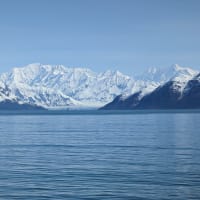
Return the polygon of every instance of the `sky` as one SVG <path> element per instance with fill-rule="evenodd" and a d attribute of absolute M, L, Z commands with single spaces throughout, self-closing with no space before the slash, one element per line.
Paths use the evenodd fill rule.
<path fill-rule="evenodd" d="M 54 64 L 61 64 L 71 67 L 87 67 L 97 72 L 101 72 L 110 69 L 115 70 L 117 69 L 127 74 L 131 74 L 139 73 L 149 67 L 166 67 L 176 63 L 182 66 L 189 66 L 200 69 L 200 0 L 90 0 L 0 0 L 0 72 L 5 72 L 16 66 L 24 66 L 30 63 Z"/>

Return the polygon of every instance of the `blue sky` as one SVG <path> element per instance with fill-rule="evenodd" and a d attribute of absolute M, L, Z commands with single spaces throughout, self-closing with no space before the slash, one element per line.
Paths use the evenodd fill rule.
<path fill-rule="evenodd" d="M 23 66 L 30 63 L 39 62 L 45 64 L 62 64 L 68 66 L 88 67 L 97 72 L 109 69 L 118 69 L 123 72 L 129 74 L 139 73 L 148 67 L 155 66 L 165 67 L 175 63 L 185 66 L 189 66 L 200 69 L 200 0 L 101 0 L 12 0 L 0 0 L 0 72 L 6 71 L 15 66 Z"/>

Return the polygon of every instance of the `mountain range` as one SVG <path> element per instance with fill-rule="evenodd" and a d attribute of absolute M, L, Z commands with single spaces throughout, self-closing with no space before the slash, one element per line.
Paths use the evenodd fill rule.
<path fill-rule="evenodd" d="M 132 77 L 125 75 L 118 71 L 114 71 L 108 70 L 102 73 L 96 73 L 86 68 L 70 68 L 60 65 L 44 65 L 36 63 L 37 64 L 31 64 L 24 67 L 14 68 L 9 72 L 0 75 L 0 109 L 11 108 L 55 109 L 89 109 L 93 108 L 112 109 L 123 109 L 162 108 L 191 107 L 186 105 L 192 102 L 194 104 L 198 107 L 198 100 L 199 96 L 197 92 L 200 84 L 199 72 L 190 68 L 181 67 L 178 65 L 173 65 L 168 68 L 150 68 L 141 75 Z"/>
<path fill-rule="evenodd" d="M 174 69 L 173 76 L 168 79 L 165 73 L 163 73 L 159 70 L 150 70 L 151 74 L 149 78 L 153 81 L 153 80 L 160 81 L 160 85 L 150 92 L 143 95 L 143 91 L 141 90 L 125 98 L 121 95 L 117 96 L 113 101 L 107 104 L 100 109 L 185 109 L 200 108 L 200 74 L 197 70 L 193 70 L 190 68 L 185 68 L 175 65 L 171 67 Z M 147 73 L 144 78 L 148 80 Z"/>

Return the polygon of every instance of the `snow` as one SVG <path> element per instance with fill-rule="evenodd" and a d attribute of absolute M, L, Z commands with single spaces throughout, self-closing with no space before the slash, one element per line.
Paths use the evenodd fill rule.
<path fill-rule="evenodd" d="M 44 65 L 38 63 L 19 68 L 14 68 L 11 72 L 0 75 L 0 80 L 5 84 L 9 86 L 10 92 L 10 98 L 16 99 L 21 102 L 34 104 L 49 108 L 60 107 L 72 107 L 76 106 L 81 107 L 98 107 L 102 106 L 112 100 L 116 96 L 124 92 L 125 90 L 131 92 L 130 86 L 134 83 L 133 79 L 123 74 L 118 71 L 108 71 L 104 73 L 97 74 L 89 69 L 85 68 L 68 68 L 61 65 L 58 66 Z"/>
<path fill-rule="evenodd" d="M 180 85 L 182 90 L 185 86 L 186 82 L 197 74 L 197 71 L 187 68 L 180 67 L 179 65 L 174 65 L 168 68 L 150 68 L 143 74 L 134 78 L 123 74 L 121 72 L 117 71 L 108 70 L 102 73 L 96 73 L 86 68 L 71 68 L 60 65 L 43 65 L 39 63 L 35 63 L 22 67 L 16 67 L 10 72 L 0 75 L 0 102 L 6 99 L 15 100 L 21 103 L 27 103 L 42 106 L 51 109 L 58 109 L 69 108 L 73 109 L 78 108 L 95 108 L 100 107 L 112 101 L 117 96 L 121 94 L 125 98 L 136 92 L 141 92 L 141 97 L 149 93 L 162 84 L 169 80 L 176 82 L 175 86 Z M 9 87 L 9 92 L 5 93 L 5 92 Z"/>
<path fill-rule="evenodd" d="M 173 78 L 177 77 L 181 75 L 192 76 L 197 73 L 197 71 L 192 69 L 188 67 L 182 67 L 177 64 L 175 64 L 169 67 L 161 68 L 152 67 L 148 69 L 142 74 L 139 76 L 137 76 L 137 80 L 138 79 L 145 81 L 151 81 L 159 83 L 164 83 L 168 81 Z"/>
<path fill-rule="evenodd" d="M 189 80 L 193 79 L 199 72 L 196 70 L 194 70 L 190 68 L 184 68 L 178 65 L 175 65 L 174 68 L 176 72 L 175 75 L 169 80 L 173 82 L 173 90 L 175 90 L 179 92 L 180 93 L 180 97 L 181 99 L 184 94 L 185 88 Z"/>

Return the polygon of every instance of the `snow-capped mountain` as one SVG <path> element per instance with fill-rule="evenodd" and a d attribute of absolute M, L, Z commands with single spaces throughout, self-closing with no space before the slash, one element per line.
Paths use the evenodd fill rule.
<path fill-rule="evenodd" d="M 151 69 L 142 76 L 137 76 L 134 78 L 125 75 L 118 71 L 111 71 L 109 70 L 103 73 L 96 73 L 86 68 L 68 68 L 61 65 L 54 66 L 50 65 L 35 64 L 31 64 L 20 68 L 15 68 L 10 72 L 0 75 L 0 102 L 7 100 L 17 102 L 21 104 L 27 104 L 56 109 L 63 108 L 79 108 L 100 107 L 112 101 L 119 94 L 121 99 L 127 99 L 129 96 L 137 93 L 137 100 L 141 99 L 145 96 L 153 91 L 158 87 L 166 82 L 170 78 L 175 80 L 177 86 L 180 85 L 183 87 L 191 77 L 197 74 L 198 72 L 189 68 L 185 68 L 175 65 L 167 69 Z"/>
<path fill-rule="evenodd" d="M 168 81 L 163 83 L 160 79 L 160 86 L 156 88 L 150 92 L 142 95 L 142 91 L 133 94 L 125 98 L 121 95 L 117 97 L 111 102 L 103 107 L 101 109 L 166 109 L 171 108 L 169 109 L 180 108 L 193 108 L 193 106 L 200 107 L 200 76 L 198 71 L 187 68 L 183 68 L 176 65 L 172 74 L 173 75 Z M 167 81 L 167 76 L 162 75 Z M 188 102 L 193 102 L 192 104 Z M 152 78 L 152 76 L 149 77 Z"/>
<path fill-rule="evenodd" d="M 192 76 L 198 73 L 198 71 L 190 68 L 188 67 L 182 67 L 177 64 L 175 64 L 168 67 L 160 68 L 152 67 L 148 68 L 145 72 L 138 76 L 137 75 L 137 79 L 150 82 L 152 81 L 158 83 L 164 83 L 168 81 L 173 78 L 181 76 Z"/>
<path fill-rule="evenodd" d="M 62 66 L 56 66 L 36 64 L 32 64 L 25 67 L 19 68 L 14 68 L 11 72 L 2 74 L 0 77 L 0 100 L 6 99 L 15 100 L 22 103 L 27 103 L 42 106 L 48 108 L 63 108 L 67 107 L 71 108 L 76 107 L 99 107 L 111 101 L 118 95 L 122 93 L 130 94 L 145 84 L 140 84 L 132 78 L 123 74 L 118 71 L 111 71 L 109 70 L 103 73 L 98 74 L 88 69 L 82 68 L 69 68 Z"/>

